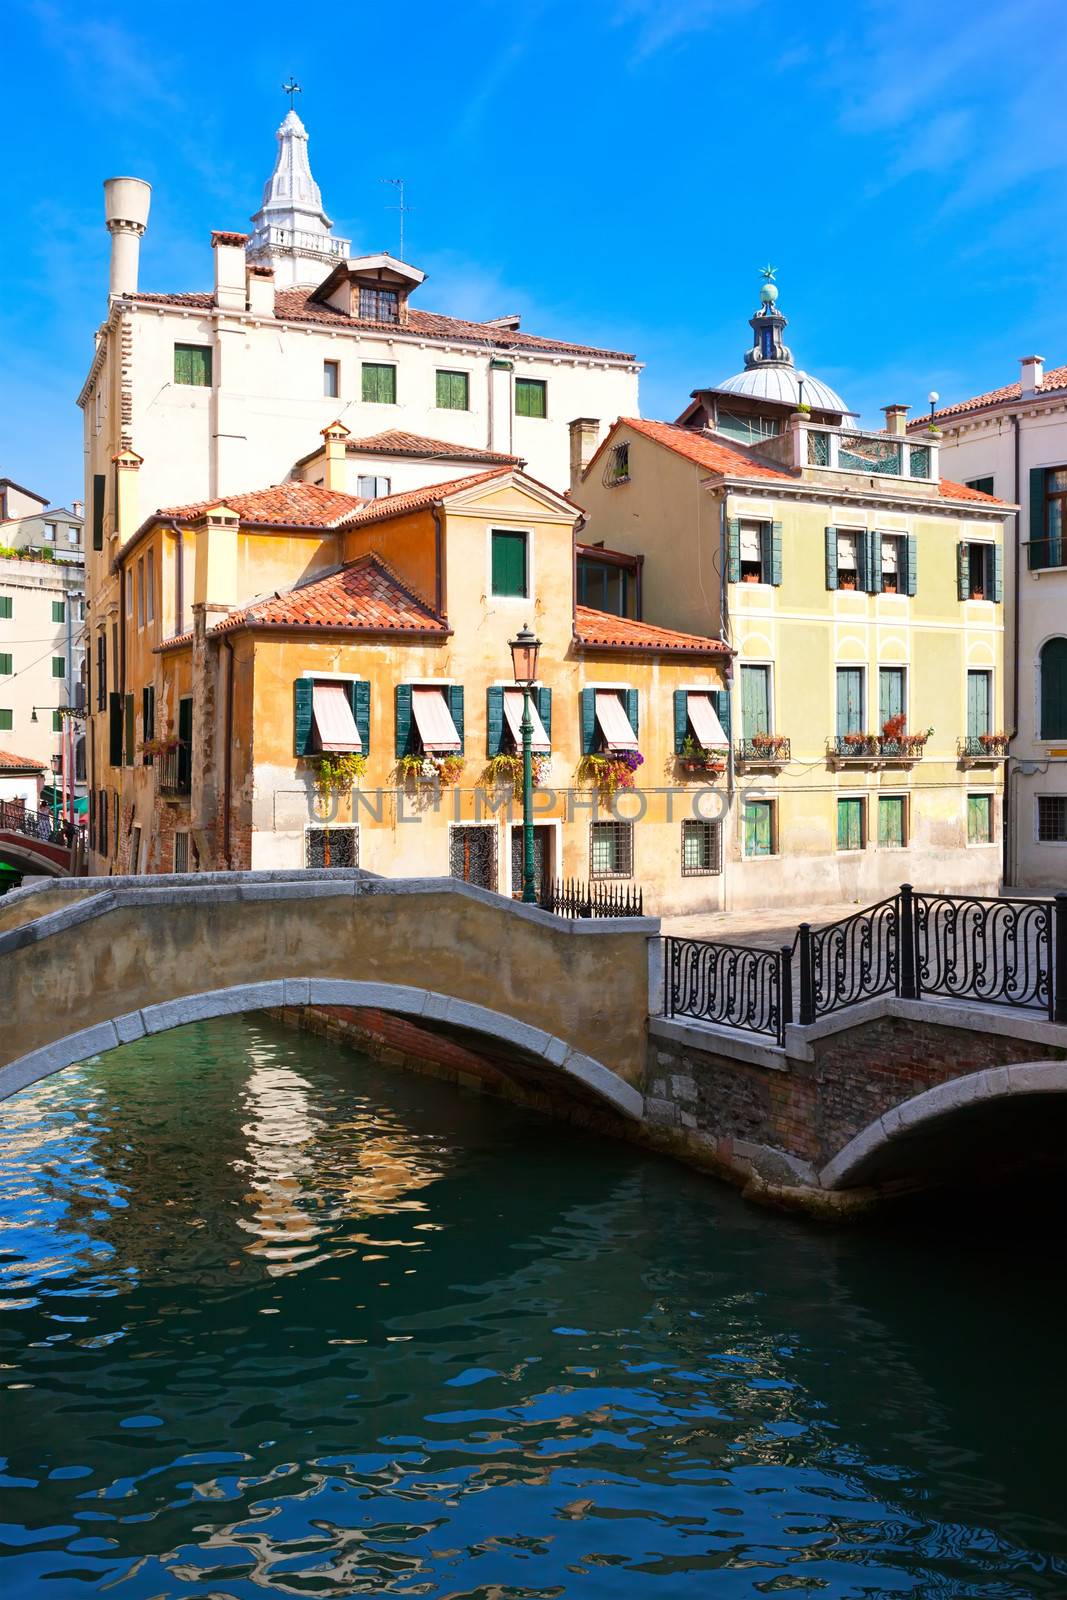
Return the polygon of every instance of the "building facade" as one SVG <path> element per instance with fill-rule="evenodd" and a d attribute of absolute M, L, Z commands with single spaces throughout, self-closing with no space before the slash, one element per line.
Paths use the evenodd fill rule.
<path fill-rule="evenodd" d="M 1022 359 L 1019 379 L 1001 388 L 936 409 L 913 425 L 914 430 L 939 429 L 941 458 L 954 478 L 1016 504 L 1005 560 L 1006 688 L 1003 728 L 1011 738 L 1006 791 L 1005 882 L 1024 889 L 1067 888 L 1067 365 L 1046 369 L 1041 356 Z"/>
<path fill-rule="evenodd" d="M 535 852 L 539 893 L 562 877 L 643 888 L 647 905 L 670 911 L 703 906 L 719 872 L 719 819 L 679 803 L 672 786 L 674 727 L 681 701 L 708 724 L 724 706 L 727 650 L 718 639 L 649 626 L 575 603 L 574 506 L 518 469 L 501 464 L 441 484 L 368 501 L 331 486 L 293 483 L 226 500 L 165 508 L 122 537 L 113 563 L 122 604 L 94 668 L 95 776 L 91 812 L 92 872 L 357 865 L 391 875 L 455 875 L 506 894 L 520 891 L 521 808 L 515 794 L 522 697 L 514 691 L 509 640 L 529 621 L 541 639 L 540 676 L 534 692 Z M 326 474 L 347 472 L 341 440 L 333 439 Z M 120 689 L 115 690 L 107 652 L 118 655 Z"/>
<path fill-rule="evenodd" d="M 645 556 L 633 579 L 647 620 L 722 637 L 735 650 L 725 724 L 730 753 L 725 771 L 691 778 L 718 791 L 724 814 L 725 899 L 732 908 L 880 899 L 906 880 L 933 889 L 995 893 L 1000 875 L 1003 783 L 1004 615 L 1002 529 L 1006 507 L 988 494 L 942 478 L 936 436 L 907 437 L 904 407 L 888 407 L 885 431 L 861 430 L 832 388 L 796 371 L 771 283 L 751 324 L 755 337 L 741 374 L 697 392 L 677 424 L 621 418 L 591 457 L 578 444 L 573 498 L 586 509 L 581 564 Z M 678 723 L 675 735 L 680 756 L 694 728 Z"/>
<path fill-rule="evenodd" d="M 84 794 L 85 765 L 81 719 L 66 714 L 80 709 L 83 699 L 85 597 L 83 568 L 79 562 L 40 558 L 32 549 L 21 549 L 16 553 L 0 554 L 0 737 L 40 765 L 51 777 L 54 757 L 67 777 L 67 788 Z"/>

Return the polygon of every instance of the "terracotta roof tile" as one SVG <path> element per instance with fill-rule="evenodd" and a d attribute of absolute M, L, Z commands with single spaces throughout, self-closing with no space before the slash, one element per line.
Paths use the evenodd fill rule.
<path fill-rule="evenodd" d="M 344 520 L 341 526 L 348 528 L 431 507 L 451 495 L 463 492 L 493 478 L 507 476 L 514 468 L 502 465 L 463 477 L 385 496 L 371 501 L 359 501 L 353 511 Z"/>
<path fill-rule="evenodd" d="M 797 474 L 765 461 L 748 449 L 675 424 L 637 418 L 622 417 L 617 425 L 624 425 L 716 474 L 783 480 L 796 480 Z M 594 462 L 607 443 L 607 438 L 593 457 Z"/>
<path fill-rule="evenodd" d="M 630 362 L 636 359 L 633 354 L 550 339 L 481 323 L 410 308 L 404 324 L 382 323 L 350 316 L 338 308 L 309 301 L 310 289 L 277 289 L 275 293 L 275 315 L 283 320 L 319 323 L 337 327 L 387 330 L 390 336 L 419 335 L 456 340 L 474 340 L 497 349 L 576 355 L 580 357 Z M 139 303 L 168 304 L 189 308 L 213 309 L 213 296 L 209 293 L 139 293 L 131 297 Z"/>
<path fill-rule="evenodd" d="M 346 441 L 347 453 L 398 455 L 477 461 L 502 464 L 519 464 L 523 458 L 509 454 L 471 446 L 450 443 L 399 430 L 388 430 L 360 439 Z"/>
<path fill-rule="evenodd" d="M 1001 505 L 1006 503 L 1000 499 L 951 480 L 941 479 L 939 485 L 939 492 L 942 499 L 957 501 L 979 502 L 992 505 Z"/>
<path fill-rule="evenodd" d="M 1021 382 L 1018 380 L 1012 383 L 956 403 L 912 420 L 911 428 L 981 409 L 1021 399 L 1022 395 Z M 1067 364 L 1047 370 L 1035 392 L 1037 396 L 1054 393 L 1067 389 Z"/>
<path fill-rule="evenodd" d="M 0 770 L 14 771 L 41 772 L 45 770 L 43 763 L 31 758 L 25 758 L 8 751 L 0 749 Z"/>
<path fill-rule="evenodd" d="M 682 653 L 696 655 L 730 655 L 730 649 L 722 640 L 684 633 L 614 615 L 578 605 L 575 612 L 575 636 L 579 644 L 592 647 Z"/>
<path fill-rule="evenodd" d="M 223 504 L 236 512 L 242 524 L 287 527 L 332 529 L 341 526 L 346 517 L 366 503 L 360 497 L 301 482 L 288 482 L 262 490 L 217 498 L 183 506 L 162 508 L 154 516 L 193 521 L 214 507 Z"/>

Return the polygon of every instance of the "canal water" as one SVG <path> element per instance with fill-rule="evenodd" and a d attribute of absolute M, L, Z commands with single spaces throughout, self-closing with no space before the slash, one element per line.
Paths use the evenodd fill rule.
<path fill-rule="evenodd" d="M 379 1068 L 358 1054 L 252 1016 L 188 1027 L 67 1071 L 4 1105 L 0 1145 L 0 1596 L 12 1600 L 393 1596 L 481 1600 L 795 1596 L 1009 1600 L 1067 1594 L 1062 1433 L 1065 1410 L 1064 1290 L 1048 1240 L 973 1212 L 921 1213 L 876 1227 L 829 1230 L 748 1207 L 729 1190 L 676 1166 L 440 1083 Z"/>

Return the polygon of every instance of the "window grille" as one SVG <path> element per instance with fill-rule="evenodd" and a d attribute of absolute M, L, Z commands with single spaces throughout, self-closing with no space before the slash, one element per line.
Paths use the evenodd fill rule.
<path fill-rule="evenodd" d="M 929 446 L 919 446 L 913 445 L 910 449 L 909 471 L 911 478 L 928 478 L 930 474 L 930 466 L 931 458 Z"/>
<path fill-rule="evenodd" d="M 877 436 L 854 434 L 842 434 L 839 441 L 838 464 L 840 468 L 876 474 L 901 475 L 901 442 Z"/>
<path fill-rule="evenodd" d="M 1038 796 L 1038 842 L 1048 842 L 1067 843 L 1067 795 Z"/>
<path fill-rule="evenodd" d="M 452 877 L 493 891 L 497 890 L 497 831 L 495 827 L 483 826 L 456 826 L 451 829 L 449 845 L 450 857 L 449 870 Z"/>
<path fill-rule="evenodd" d="M 807 460 L 809 465 L 819 467 L 828 467 L 830 462 L 830 436 L 827 432 L 808 430 L 807 435 Z"/>
<path fill-rule="evenodd" d="M 606 466 L 604 481 L 607 486 L 628 481 L 630 476 L 629 445 L 624 443 L 614 447 L 609 454 Z"/>
<path fill-rule="evenodd" d="M 189 869 L 189 832 L 179 831 L 174 834 L 174 872 L 178 874 L 187 873 Z"/>
<path fill-rule="evenodd" d="M 633 874 L 633 823 L 628 821 L 603 821 L 590 824 L 590 874 L 593 879 L 612 878 L 631 878 Z"/>
<path fill-rule="evenodd" d="M 332 828 L 309 828 L 305 831 L 306 867 L 315 869 L 330 868 L 358 868 L 358 829 L 354 827 L 336 827 Z"/>
<path fill-rule="evenodd" d="M 682 822 L 681 840 L 682 844 L 682 876 L 718 875 L 722 872 L 721 823 L 707 819 L 687 819 Z"/>

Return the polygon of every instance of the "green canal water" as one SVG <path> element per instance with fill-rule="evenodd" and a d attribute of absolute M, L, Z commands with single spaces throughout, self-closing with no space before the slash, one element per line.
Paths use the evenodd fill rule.
<path fill-rule="evenodd" d="M 1067 1594 L 1062 1435 L 1065 1412 L 1064 1291 L 1052 1250 L 1020 1218 L 1000 1231 L 972 1206 L 841 1232 L 750 1209 L 729 1190 L 672 1165 L 435 1082 L 382 1069 L 359 1056 L 253 1016 L 190 1027 L 70 1070 L 5 1104 L 0 1144 L 0 1596 L 12 1600 L 396 1596 L 525 1600 L 532 1597 L 808 1596 L 1002 1600 Z"/>

